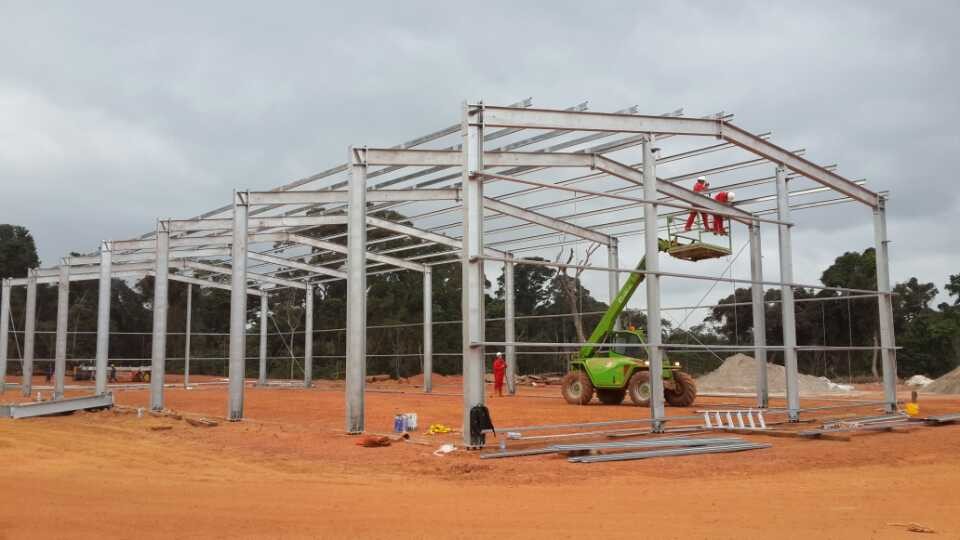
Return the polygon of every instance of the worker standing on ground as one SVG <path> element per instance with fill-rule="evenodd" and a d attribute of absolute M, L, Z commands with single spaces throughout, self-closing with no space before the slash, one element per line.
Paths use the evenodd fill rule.
<path fill-rule="evenodd" d="M 732 204 L 735 199 L 735 194 L 731 191 L 720 191 L 714 197 L 715 201 L 725 204 Z M 727 233 L 724 226 L 725 221 L 725 217 L 716 213 L 714 216 L 714 232 L 719 235 L 726 235 Z"/>
<path fill-rule="evenodd" d="M 502 353 L 498 352 L 493 363 L 494 385 L 494 389 L 498 397 L 502 397 L 504 393 L 502 393 L 506 369 L 506 363 L 503 357 Z"/>
<path fill-rule="evenodd" d="M 692 190 L 696 193 L 700 193 L 709 188 L 709 184 L 704 176 L 699 176 Z M 691 210 L 687 219 L 684 231 L 690 231 L 696 218 L 697 212 L 696 210 Z M 708 218 L 708 214 L 705 212 L 700 212 L 701 216 L 703 229 L 709 232 L 710 228 Z"/>

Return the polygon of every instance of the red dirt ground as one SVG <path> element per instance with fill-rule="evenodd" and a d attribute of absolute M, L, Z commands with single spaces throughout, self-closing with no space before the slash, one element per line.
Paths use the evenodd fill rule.
<path fill-rule="evenodd" d="M 573 464 L 555 455 L 481 461 L 473 451 L 435 457 L 431 452 L 443 442 L 459 443 L 460 435 L 426 436 L 422 430 L 409 441 L 382 448 L 363 448 L 343 432 L 343 393 L 336 383 L 319 383 L 318 388 L 246 388 L 244 421 L 203 429 L 169 417 L 138 416 L 133 409 L 23 420 L 0 420 L 0 538 L 209 537 L 348 538 L 362 537 L 519 538 L 647 537 L 660 538 L 899 538 L 915 536 L 896 524 L 918 523 L 935 530 L 941 538 L 960 538 L 960 426 L 919 427 L 908 432 L 856 435 L 848 442 L 748 436 L 774 448 L 744 453 L 682 457 L 619 463 Z M 418 412 L 421 428 L 437 421 L 459 429 L 462 403 L 456 377 L 437 381 L 436 395 L 425 396 L 415 387 L 394 382 L 371 384 L 365 408 L 369 432 L 388 433 L 396 412 Z M 519 397 L 491 398 L 488 403 L 497 426 L 644 418 L 649 411 L 629 406 L 570 406 L 559 400 L 557 387 L 521 388 Z M 189 390 L 174 386 L 165 390 L 167 406 L 188 416 L 222 417 L 226 410 L 226 388 L 214 384 Z M 960 396 L 921 396 L 921 414 L 960 411 Z M 146 407 L 149 393 L 143 388 L 115 391 L 120 406 Z M 837 410 L 821 413 L 820 417 L 875 413 L 869 406 L 855 411 Z M 698 406 L 749 401 L 744 399 L 703 397 Z M 837 401 L 809 400 L 803 405 L 832 404 Z M 0 400 L 14 401 L 16 388 Z M 686 410 L 667 409 L 674 416 Z"/>

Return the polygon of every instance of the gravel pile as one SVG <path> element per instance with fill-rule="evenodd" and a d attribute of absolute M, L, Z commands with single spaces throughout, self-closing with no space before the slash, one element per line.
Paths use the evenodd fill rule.
<path fill-rule="evenodd" d="M 755 358 L 742 354 L 737 354 L 727 358 L 721 366 L 712 372 L 702 376 L 696 380 L 698 389 L 705 392 L 744 393 L 754 393 L 757 369 L 757 364 Z M 800 394 L 816 394 L 841 393 L 850 391 L 852 387 L 845 385 L 832 383 L 829 379 L 800 373 L 798 378 Z M 785 367 L 775 364 L 767 363 L 768 392 L 772 393 L 785 393 L 786 389 L 785 378 Z"/>
<path fill-rule="evenodd" d="M 960 394 L 960 367 L 957 368 L 935 380 L 931 383 L 923 388 L 923 393 L 948 394 Z"/>

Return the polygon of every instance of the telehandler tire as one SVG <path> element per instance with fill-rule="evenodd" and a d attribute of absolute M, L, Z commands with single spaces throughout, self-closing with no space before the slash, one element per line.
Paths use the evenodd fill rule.
<path fill-rule="evenodd" d="M 597 396 L 602 405 L 618 405 L 622 403 L 626 394 L 626 388 L 621 389 L 596 389 Z"/>
<path fill-rule="evenodd" d="M 592 400 L 594 392 L 594 387 L 587 374 L 581 371 L 577 370 L 569 373 L 563 378 L 561 392 L 563 397 L 567 403 L 578 405 L 586 405 Z"/>
<path fill-rule="evenodd" d="M 635 405 L 645 407 L 649 406 L 652 393 L 652 388 L 650 382 L 650 375 L 648 371 L 637 371 L 630 379 L 627 386 L 627 390 L 631 400 Z"/>
<path fill-rule="evenodd" d="M 665 399 L 670 406 L 679 407 L 690 407 L 694 402 L 697 395 L 697 388 L 693 377 L 685 372 L 673 371 L 674 385 L 674 389 L 665 389 Z"/>

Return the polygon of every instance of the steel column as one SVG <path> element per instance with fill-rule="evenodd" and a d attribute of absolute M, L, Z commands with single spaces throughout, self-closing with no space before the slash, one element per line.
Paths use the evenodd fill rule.
<path fill-rule="evenodd" d="M 609 302 L 611 306 L 618 294 L 620 289 L 619 280 L 619 274 L 614 271 L 608 273 L 608 286 Z M 608 258 L 608 267 L 613 268 L 619 268 L 619 261 L 618 242 L 614 237 L 611 243 L 607 246 Z M 620 317 L 617 317 L 614 323 L 614 330 L 621 330 L 622 328 Z"/>
<path fill-rule="evenodd" d="M 885 199 L 879 198 L 877 207 L 874 208 L 874 227 L 876 248 L 876 264 L 878 295 L 879 323 L 884 393 L 885 406 L 888 412 L 893 412 L 897 410 L 896 396 L 897 370 L 894 327 L 891 300 L 889 294 L 891 292 L 889 274 L 889 253 L 888 249 L 889 241 L 887 236 Z"/>
<path fill-rule="evenodd" d="M 760 221 L 755 221 L 749 228 L 749 236 L 751 261 L 752 299 L 751 298 L 753 325 L 752 332 L 755 349 L 754 353 L 757 364 L 756 394 L 758 407 L 765 408 L 769 406 L 768 395 L 767 362 L 765 312 L 762 267 L 761 234 Z"/>
<path fill-rule="evenodd" d="M 26 289 L 25 323 L 24 332 L 24 355 L 22 368 L 21 387 L 21 393 L 23 397 L 29 397 L 32 391 L 32 382 L 34 367 L 35 333 L 36 317 L 37 277 L 35 269 L 29 269 L 27 278 Z"/>
<path fill-rule="evenodd" d="M 184 388 L 189 386 L 190 365 L 191 357 L 191 343 L 192 321 L 192 295 L 193 285 L 188 283 L 187 288 L 185 327 L 184 360 Z"/>
<path fill-rule="evenodd" d="M 154 282 L 152 353 L 150 389 L 150 406 L 152 410 L 159 411 L 164 409 L 164 390 L 168 304 L 169 248 L 169 230 L 168 223 L 161 220 L 158 224 L 156 237 Z"/>
<path fill-rule="evenodd" d="M 245 341 L 247 294 L 246 272 L 247 266 L 247 244 L 248 194 L 244 192 L 236 192 L 234 196 L 233 214 L 233 242 L 231 247 L 232 259 L 230 318 L 229 373 L 229 388 L 228 417 L 232 422 L 243 418 L 243 405 L 246 352 Z"/>
<path fill-rule="evenodd" d="M 57 319 L 55 349 L 54 382 L 54 400 L 63 399 L 66 364 L 67 334 L 67 329 L 69 314 L 69 280 L 70 268 L 64 261 L 59 268 Z"/>
<path fill-rule="evenodd" d="M 483 108 L 465 105 L 463 113 L 463 168 L 462 172 L 463 206 L 462 293 L 463 345 L 462 350 L 463 394 L 463 418 L 462 431 L 463 441 L 466 446 L 471 446 L 470 425 L 470 410 L 475 406 L 484 404 L 485 349 L 482 345 L 472 345 L 484 341 L 485 328 L 484 303 L 484 267 L 481 258 L 484 247 L 483 224 L 483 180 L 479 173 L 483 168 Z"/>
<path fill-rule="evenodd" d="M 12 280 L 8 278 L 2 279 L 0 304 L 0 394 L 5 393 L 5 380 L 7 371 L 8 359 L 8 332 L 10 324 L 10 298 L 12 287 Z"/>
<path fill-rule="evenodd" d="M 784 284 L 781 288 L 781 298 L 783 338 L 788 418 L 792 422 L 798 421 L 800 404 L 799 396 L 795 317 L 794 293 L 792 287 Z M 783 283 L 793 283 L 791 225 L 782 224 L 778 226 L 779 236 L 780 280 Z M 790 222 L 789 196 L 787 182 L 787 168 L 781 165 L 776 168 L 776 179 L 778 219 L 785 223 Z"/>
<path fill-rule="evenodd" d="M 307 284 L 305 291 L 305 318 L 304 341 L 304 387 L 309 389 L 312 385 L 313 347 L 313 319 L 314 289 L 312 285 Z"/>
<path fill-rule="evenodd" d="M 423 388 L 425 393 L 432 392 L 432 368 L 433 344 L 432 321 L 432 269 L 428 266 L 423 273 L 423 371 L 424 379 Z"/>
<path fill-rule="evenodd" d="M 505 341 L 511 343 L 515 341 L 515 287 L 514 283 L 515 271 L 515 262 L 509 261 L 504 263 L 504 311 L 505 333 Z M 516 390 L 515 380 L 516 374 L 516 345 L 507 345 L 505 348 L 506 374 L 505 372 L 507 390 L 509 395 L 516 395 Z"/>
<path fill-rule="evenodd" d="M 662 365 L 663 351 L 661 347 L 662 341 L 660 307 L 660 290 L 659 261 L 658 215 L 658 204 L 647 204 L 644 208 L 646 263 L 646 270 L 651 273 L 646 276 L 647 308 L 647 331 L 651 393 L 650 408 L 653 421 L 652 428 L 655 433 L 663 430 L 662 422 L 665 416 L 664 405 L 664 389 L 662 375 Z M 642 144 L 643 162 L 644 197 L 652 201 L 657 199 L 658 182 L 656 177 L 655 164 L 654 138 L 651 133 Z"/>
<path fill-rule="evenodd" d="M 266 360 L 267 354 L 267 333 L 269 317 L 268 314 L 268 292 L 264 289 L 261 294 L 260 307 L 260 329 L 259 352 L 258 385 L 263 387 L 267 382 L 267 364 Z"/>
<path fill-rule="evenodd" d="M 350 167 L 347 239 L 348 250 L 347 261 L 347 327 L 345 389 L 345 420 L 347 433 L 362 433 L 365 428 L 366 329 L 367 313 L 366 284 L 366 196 L 367 168 L 365 152 L 361 149 L 348 149 Z"/>
<path fill-rule="evenodd" d="M 100 270 L 98 296 L 98 304 L 95 379 L 96 394 L 101 395 L 107 392 L 107 368 L 109 353 L 110 314 L 111 302 L 111 271 L 112 247 L 109 242 L 103 241 L 100 248 Z"/>

